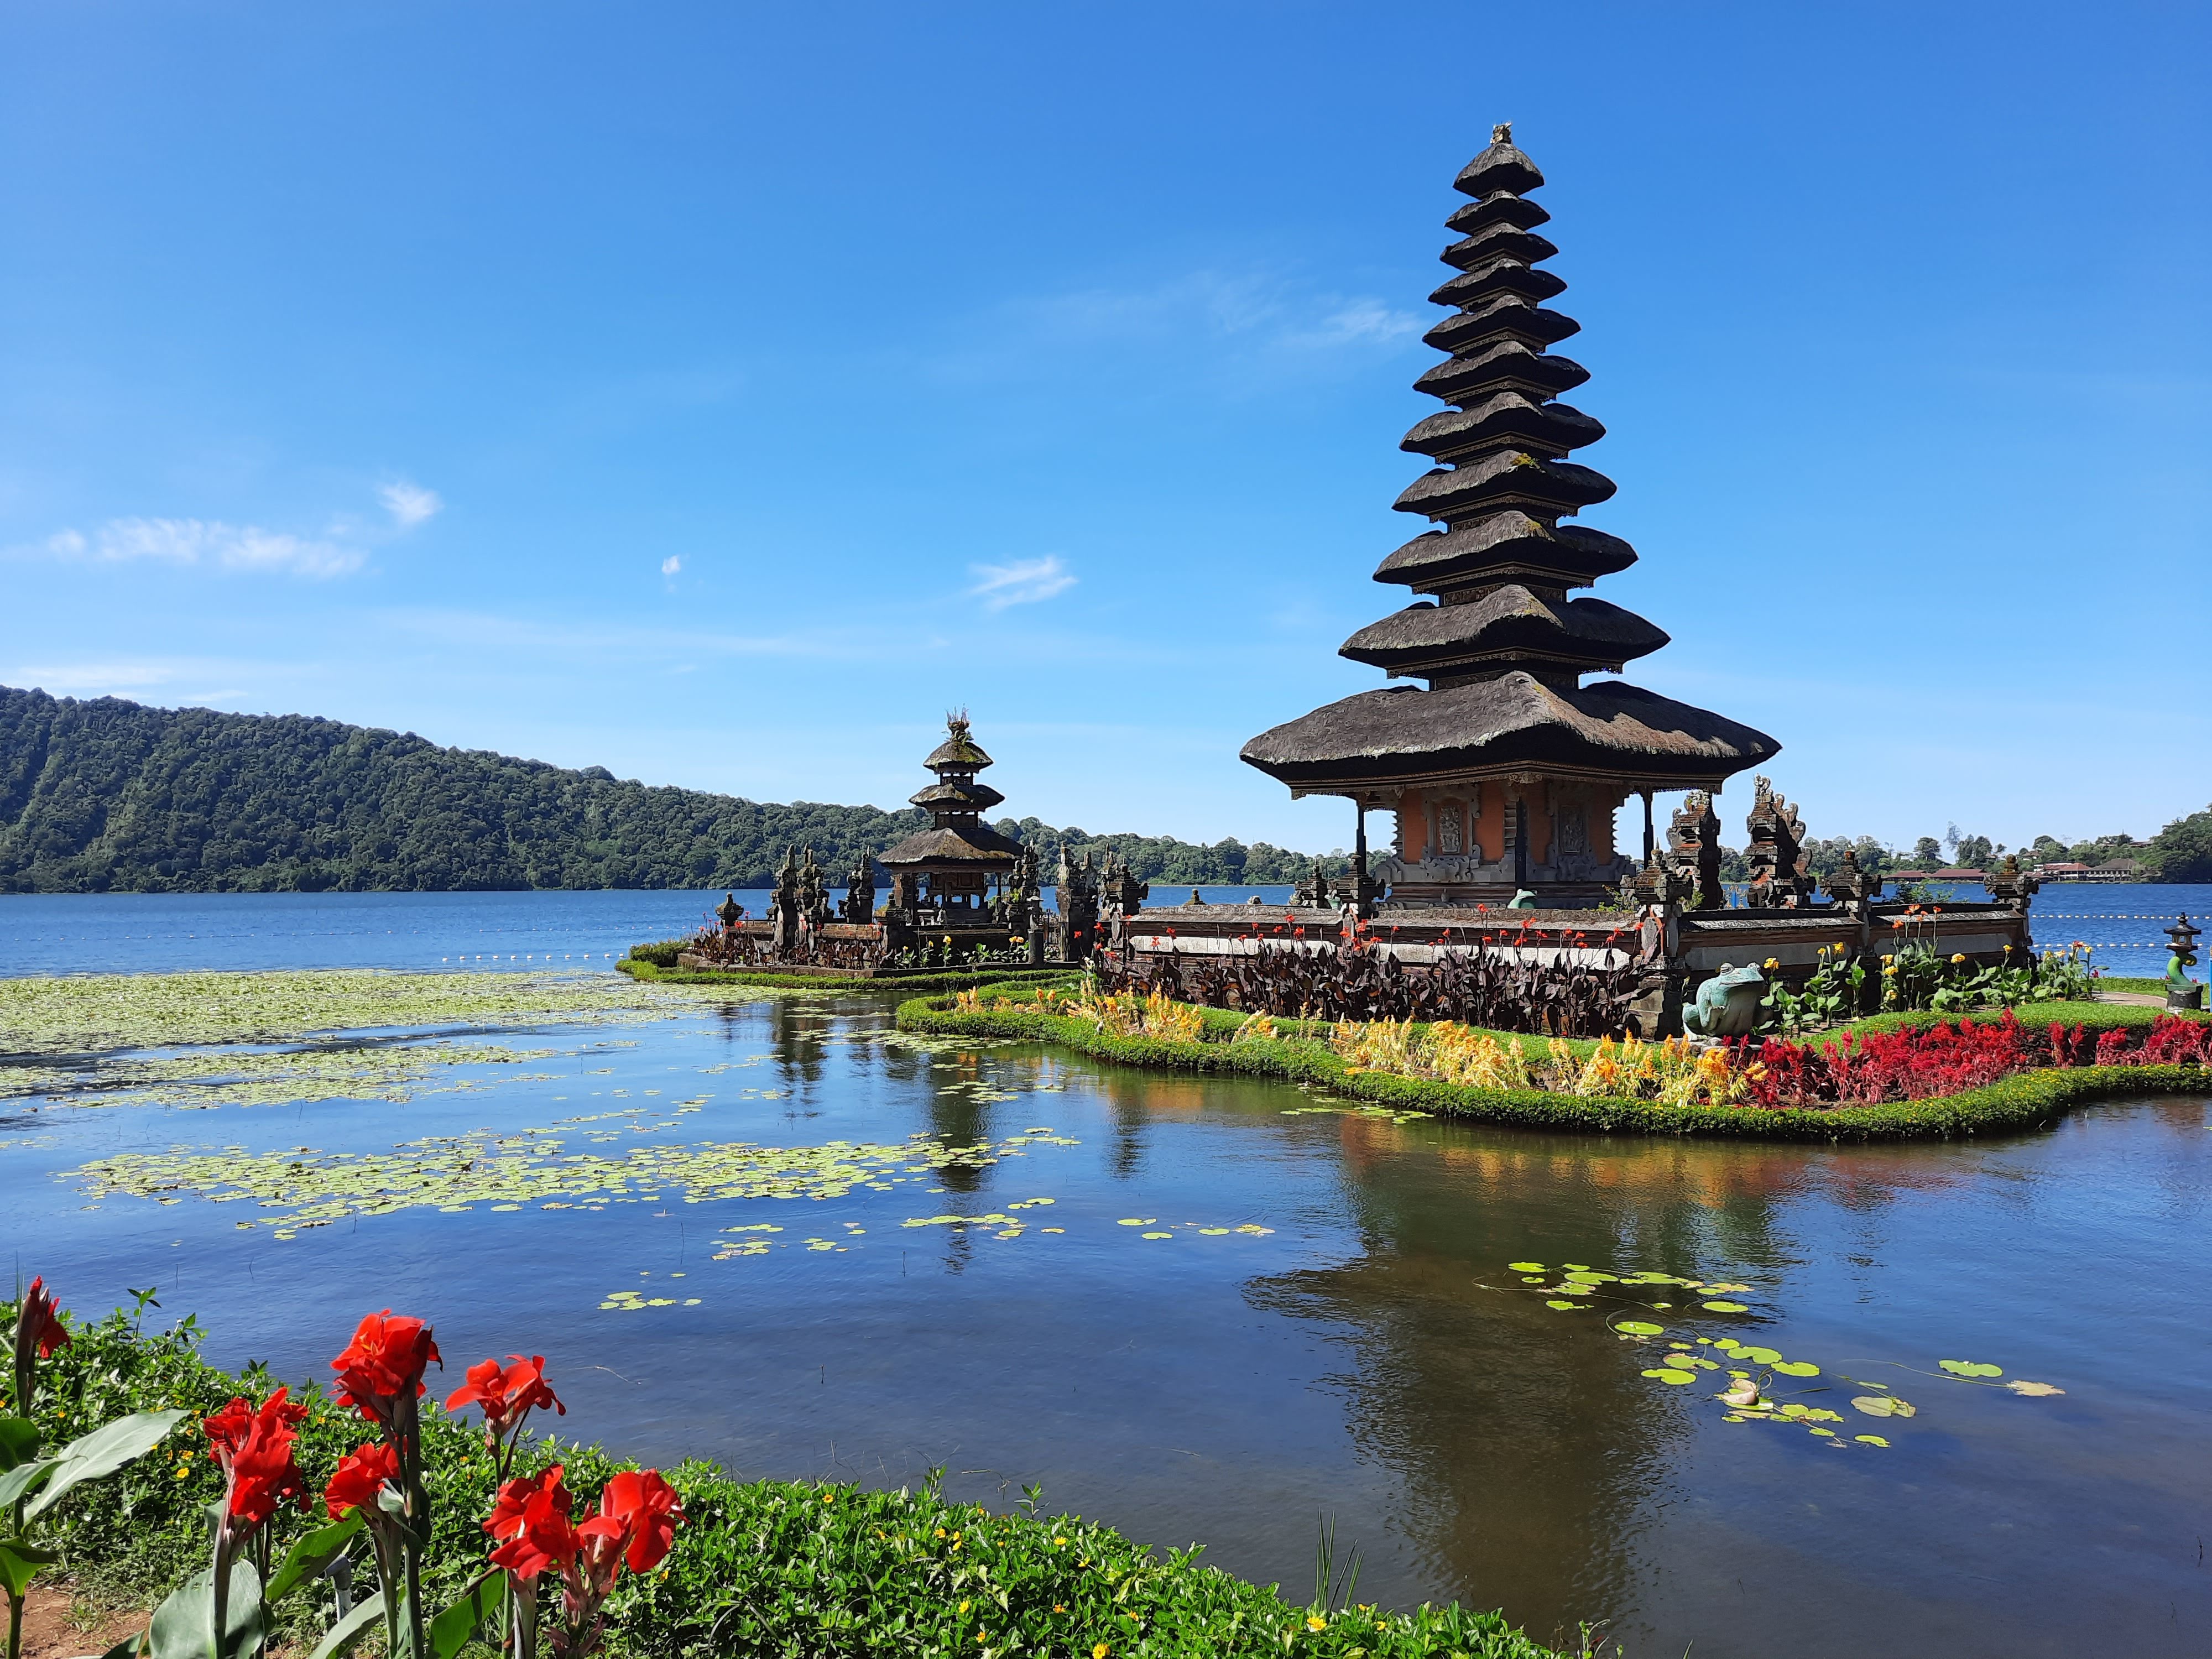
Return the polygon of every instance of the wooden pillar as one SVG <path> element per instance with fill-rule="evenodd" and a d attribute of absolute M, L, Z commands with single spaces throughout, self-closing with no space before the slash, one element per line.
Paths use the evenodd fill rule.
<path fill-rule="evenodd" d="M 1647 788 L 1641 792 L 1644 811 L 1643 846 L 1643 860 L 1647 865 L 1650 862 L 1655 848 L 1655 836 L 1653 793 L 1652 789 Z"/>

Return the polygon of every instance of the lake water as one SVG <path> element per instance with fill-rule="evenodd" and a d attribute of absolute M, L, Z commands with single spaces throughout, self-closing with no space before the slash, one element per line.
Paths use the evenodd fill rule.
<path fill-rule="evenodd" d="M 0 975 L 308 967 L 502 969 L 613 962 L 636 941 L 684 936 L 707 922 L 723 890 L 222 895 L 0 895 Z M 2034 897 L 2031 914 L 2039 945 L 2087 943 L 2106 973 L 2154 978 L 2164 972 L 2163 930 L 2184 910 L 2202 922 L 2212 908 L 2212 884 L 2076 884 L 2048 887 Z M 1288 886 L 1206 886 L 1197 890 L 1209 903 L 1238 903 L 1255 893 L 1273 904 L 1288 901 Z M 1155 902 L 1181 902 L 1191 889 L 1155 883 Z M 757 916 L 763 912 L 770 895 L 749 889 L 736 896 Z M 1957 890 L 1962 902 L 1984 899 L 1978 888 Z"/>
<path fill-rule="evenodd" d="M 88 1313 L 156 1283 L 167 1311 L 199 1313 L 216 1359 L 319 1373 L 359 1313 L 389 1304 L 434 1320 L 453 1377 L 483 1354 L 542 1351 L 571 1412 L 559 1426 L 651 1460 L 709 1455 L 743 1472 L 899 1482 L 942 1465 L 953 1491 L 997 1504 L 1037 1482 L 1046 1499 L 1305 1595 L 1322 1518 L 1363 1552 L 1362 1598 L 1499 1604 L 1540 1635 L 1601 1620 L 1638 1656 L 2212 1654 L 2205 1234 L 2212 1212 L 2212 1100 L 2113 1102 L 2034 1134 L 1897 1147 L 1761 1146 L 1547 1134 L 1357 1114 L 1294 1088 L 1121 1071 L 1036 1047 L 918 1047 L 890 1036 L 890 996 L 840 994 L 742 1002 L 717 993 L 659 991 L 611 1018 L 492 1031 L 520 1060 L 446 1066 L 383 1098 L 185 1109 L 185 1090 L 98 1108 L 0 1103 L 0 1245 Z M 681 930 L 715 895 L 623 893 L 0 900 L 9 968 L 392 965 L 495 954 L 540 970 Z M 416 1158 L 429 1204 L 307 1228 L 255 1204 L 88 1194 L 88 1164 L 136 1156 L 183 1176 L 238 1150 L 325 1161 L 348 1152 Z M 1666 1349 L 1608 1331 L 1606 1309 L 1687 1337 L 1731 1338 L 1821 1367 L 1775 1392 L 1839 1414 L 1837 1445 L 1800 1425 L 1724 1422 L 1712 1370 L 1686 1388 L 1647 1376 Z M 625 1192 L 595 1198 L 428 1188 L 483 1176 L 469 1145 L 557 1136 L 532 1157 L 641 1157 Z M 1626 1304 L 1555 1310 L 1510 1262 L 1737 1283 L 1745 1313 Z M 829 1142 L 895 1146 L 914 1136 L 994 1148 L 994 1162 L 939 1168 L 893 1153 L 823 1193 Z M 2183 889 L 2049 891 L 2123 943 Z M 789 1149 L 795 1196 L 726 1197 L 732 1142 Z M 1945 1376 L 1941 1359 L 1982 1362 L 2065 1392 L 2036 1398 Z M 1911 1420 L 1869 1417 L 1847 1403 L 1885 1384 L 1918 1409 Z"/>

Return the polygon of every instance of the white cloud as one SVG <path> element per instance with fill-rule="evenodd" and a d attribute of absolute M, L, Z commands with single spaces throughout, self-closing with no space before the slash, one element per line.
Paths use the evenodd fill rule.
<path fill-rule="evenodd" d="M 1389 343 L 1419 332 L 1424 324 L 1416 313 L 1395 310 L 1371 298 L 1351 301 L 1309 326 L 1288 330 L 1282 337 L 1286 344 L 1324 349 L 1366 342 Z"/>
<path fill-rule="evenodd" d="M 367 556 L 363 550 L 252 526 L 189 519 L 124 518 L 111 520 L 88 536 L 71 528 L 48 538 L 47 550 L 62 556 L 112 562 L 155 560 L 187 567 L 207 567 L 228 571 L 278 572 L 325 578 L 348 574 L 360 568 Z"/>
<path fill-rule="evenodd" d="M 978 580 L 968 592 L 983 599 L 986 609 L 994 612 L 1015 605 L 1038 602 L 1053 598 L 1075 584 L 1079 579 L 1066 569 L 1060 556 L 1054 555 L 1000 565 L 978 564 L 970 568 Z"/>
<path fill-rule="evenodd" d="M 443 510 L 442 498 L 435 492 L 402 479 L 380 486 L 379 495 L 398 529 L 403 532 L 411 530 Z"/>
<path fill-rule="evenodd" d="M 680 556 L 672 555 L 662 562 L 659 568 L 663 576 L 672 577 L 679 573 L 682 568 L 682 562 Z"/>

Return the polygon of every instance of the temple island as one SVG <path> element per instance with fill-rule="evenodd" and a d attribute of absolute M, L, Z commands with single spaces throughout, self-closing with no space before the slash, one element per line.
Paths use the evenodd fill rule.
<path fill-rule="evenodd" d="M 1395 503 L 1433 526 L 1382 558 L 1373 577 L 1419 598 L 1351 635 L 1340 654 L 1418 684 L 1382 687 L 1332 702 L 1250 739 L 1241 757 L 1302 795 L 1336 795 L 1355 807 L 1354 871 L 1334 892 L 1318 878 L 1265 930 L 1216 906 L 1148 910 L 1126 918 L 1118 939 L 1134 958 L 1247 953 L 1287 936 L 1315 950 L 1347 927 L 1415 973 L 1450 952 L 1486 950 L 1645 971 L 1635 1024 L 1647 1036 L 1680 1030 L 1684 998 L 1723 969 L 1770 963 L 1782 977 L 1807 977 L 1826 952 L 1881 951 L 1905 906 L 1881 903 L 1881 882 L 1847 862 L 1820 896 L 1806 875 L 1797 813 L 1759 776 L 1747 823 L 1753 878 L 1745 908 L 1724 908 L 1715 798 L 1729 779 L 1770 761 L 1781 745 L 1757 729 L 1611 677 L 1668 643 L 1661 627 L 1605 599 L 1572 594 L 1637 562 L 1626 540 L 1562 520 L 1610 499 L 1616 487 L 1599 471 L 1566 459 L 1605 435 L 1601 422 L 1558 398 L 1590 379 L 1582 365 L 1550 349 L 1580 325 L 1548 305 L 1567 285 L 1543 265 L 1559 249 L 1537 230 L 1551 216 L 1529 198 L 1544 177 L 1503 127 L 1454 182 L 1468 201 L 1447 218 L 1449 277 L 1430 297 L 1449 312 L 1424 338 L 1447 355 L 1414 383 L 1447 407 L 1415 424 L 1400 447 L 1435 463 Z M 2014 869 L 1990 878 L 1992 901 L 1912 917 L 1916 938 L 1932 948 L 1993 963 L 2029 949 L 2026 908 L 2035 883 Z M 1372 811 L 1392 814 L 1389 855 L 1370 867 L 1366 824 Z M 1618 815 L 1632 799 L 1642 805 L 1636 857 L 1619 846 Z M 1654 796 L 1680 793 L 1660 846 Z"/>
<path fill-rule="evenodd" d="M 1717 798 L 1729 780 L 1767 763 L 1781 746 L 1765 732 L 1618 678 L 1669 641 L 1650 619 L 1581 591 L 1638 561 L 1626 539 L 1566 521 L 1615 494 L 1609 478 L 1568 458 L 1605 435 L 1598 420 L 1558 399 L 1590 378 L 1582 365 L 1550 349 L 1580 326 L 1547 303 L 1565 291 L 1533 193 L 1544 177 L 1503 126 L 1454 182 L 1467 201 L 1447 218 L 1449 277 L 1430 297 L 1448 313 L 1424 337 L 1446 356 L 1414 383 L 1445 406 L 1413 426 L 1400 447 L 1434 463 L 1395 503 L 1431 526 L 1382 558 L 1373 576 L 1413 601 L 1352 634 L 1340 652 L 1401 681 L 1329 703 L 1250 739 L 1241 757 L 1294 792 L 1351 801 L 1356 826 L 1352 872 L 1332 887 L 1319 867 L 1288 907 L 1190 904 L 1146 908 L 1146 888 L 1125 869 L 1060 860 L 1049 908 L 1033 854 L 983 818 L 1004 797 L 977 777 L 991 763 L 960 714 L 925 763 L 937 781 L 911 797 L 932 824 L 878 855 L 893 890 L 878 911 L 871 860 L 852 873 L 841 914 L 811 854 L 791 854 L 765 921 L 737 917 L 685 961 L 827 975 L 887 976 L 969 963 L 1101 963 L 1117 982 L 1182 991 L 1196 980 L 1241 1006 L 1236 961 L 1274 951 L 1371 952 L 1384 971 L 1447 983 L 1472 956 L 1502 955 L 1524 968 L 1587 968 L 1633 990 L 1627 1022 L 1642 1036 L 1748 1031 L 1764 981 L 1808 979 L 1822 962 L 1866 962 L 1899 944 L 1990 966 L 2032 961 L 2027 910 L 2038 883 L 2014 861 L 1985 878 L 1989 903 L 1885 903 L 1881 879 L 1846 859 L 1821 890 L 1808 878 L 1798 811 L 1756 775 L 1746 826 L 1752 878 L 1740 906 L 1723 895 Z M 1389 856 L 1370 865 L 1366 821 L 1381 811 L 1394 824 Z M 1620 845 L 1620 814 L 1632 800 L 1641 806 L 1633 851 Z M 1670 800 L 1662 844 L 1654 802 Z"/>
<path fill-rule="evenodd" d="M 1116 938 L 1150 890 L 1115 861 L 1074 860 L 1063 851 L 1055 876 L 1057 907 L 1048 909 L 1034 851 L 985 822 L 984 814 L 1006 799 L 977 775 L 995 763 L 977 741 L 963 710 L 947 716 L 946 738 L 922 763 L 935 780 L 908 799 L 930 815 L 931 824 L 872 857 L 862 857 L 844 878 L 842 898 L 810 849 L 789 848 L 764 917 L 748 919 L 730 896 L 718 913 L 721 926 L 678 959 L 692 969 L 744 968 L 822 978 L 893 978 L 955 967 L 993 964 L 1074 967 L 1094 954 L 1109 934 Z M 878 865 L 891 875 L 888 902 L 876 906 Z"/>

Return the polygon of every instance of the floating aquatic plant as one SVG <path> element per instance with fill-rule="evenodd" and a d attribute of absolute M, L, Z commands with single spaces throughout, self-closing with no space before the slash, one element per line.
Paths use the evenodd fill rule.
<path fill-rule="evenodd" d="M 1753 1311 L 1752 1304 L 1720 1298 L 1755 1293 L 1748 1284 L 1702 1280 L 1646 1270 L 1616 1273 L 1571 1262 L 1554 1270 L 1536 1261 L 1519 1261 L 1505 1264 L 1521 1282 L 1491 1288 L 1534 1294 L 1551 1310 L 1570 1313 L 1592 1311 L 1608 1302 L 1637 1316 L 1607 1316 L 1607 1325 L 1623 1342 L 1650 1346 L 1667 1338 L 1656 1363 L 1641 1369 L 1641 1376 L 1672 1388 L 1693 1384 L 1703 1372 L 1725 1372 L 1727 1384 L 1713 1398 L 1726 1409 L 1722 1420 L 1732 1424 L 1760 1421 L 1794 1425 L 1838 1447 L 1857 1443 L 1886 1449 L 1892 1443 L 1880 1434 L 1853 1435 L 1848 1442 L 1827 1425 L 1846 1422 L 1843 1413 L 1799 1400 L 1772 1398 L 1768 1387 L 1778 1378 L 1799 1382 L 1824 1376 L 1820 1364 L 1787 1358 L 1778 1348 L 1741 1341 L 1736 1336 L 1670 1333 L 1667 1326 L 1639 1315 L 1674 1309 L 1671 1302 L 1642 1300 L 1650 1291 L 1670 1289 L 1699 1293 L 1705 1298 L 1685 1315 L 1740 1316 Z M 1918 1410 L 1883 1383 L 1832 1372 L 1836 1381 L 1877 1391 L 1850 1397 L 1850 1407 L 1865 1415 L 1909 1420 Z M 1989 1363 L 1946 1358 L 1927 1376 L 1981 1386 L 1993 1386 L 2003 1370 Z M 2014 1380 L 2002 1385 L 2027 1398 L 2063 1395 L 2055 1385 Z M 1826 1382 L 1800 1394 L 1826 1393 Z"/>
<path fill-rule="evenodd" d="M 305 1146 L 258 1152 L 235 1146 L 212 1152 L 181 1149 L 163 1154 L 120 1154 L 64 1174 L 92 1199 L 123 1195 L 177 1202 L 193 1195 L 215 1203 L 247 1202 L 283 1214 L 238 1222 L 240 1228 L 270 1225 L 280 1238 L 349 1217 L 381 1215 L 416 1207 L 464 1214 L 478 1205 L 599 1209 L 610 1203 L 659 1201 L 672 1194 L 689 1203 L 743 1198 L 835 1199 L 887 1174 L 893 1179 L 953 1167 L 980 1169 L 1033 1145 L 1075 1146 L 1062 1137 L 1030 1134 L 956 1146 L 920 1133 L 899 1144 L 834 1141 L 814 1146 L 771 1146 L 746 1142 L 634 1146 L 619 1156 L 568 1152 L 567 1140 L 550 1129 L 530 1129 L 496 1134 L 488 1131 L 401 1143 L 389 1153 L 331 1153 Z"/>

